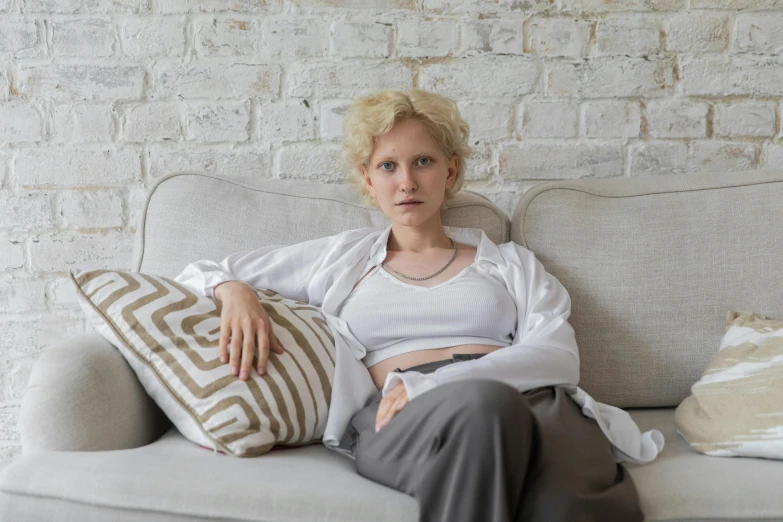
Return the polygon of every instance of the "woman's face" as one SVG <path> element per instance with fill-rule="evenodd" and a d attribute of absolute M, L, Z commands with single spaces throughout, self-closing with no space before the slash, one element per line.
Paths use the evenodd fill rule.
<path fill-rule="evenodd" d="M 417 225 L 423 223 L 435 214 L 439 215 L 446 189 L 451 187 L 456 179 L 458 156 L 454 154 L 448 162 L 439 145 L 429 134 L 425 126 L 417 120 L 409 119 L 397 123 L 385 134 L 379 137 L 368 166 L 362 166 L 362 174 L 369 191 L 376 199 L 382 211 L 393 220 L 406 225 Z M 410 198 L 422 202 L 414 205 L 399 205 L 402 201 Z"/>

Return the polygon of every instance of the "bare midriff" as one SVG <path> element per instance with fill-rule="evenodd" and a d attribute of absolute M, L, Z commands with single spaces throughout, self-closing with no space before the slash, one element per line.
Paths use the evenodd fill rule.
<path fill-rule="evenodd" d="M 382 361 L 372 366 L 368 369 L 377 389 L 380 390 L 385 382 L 386 377 L 388 373 L 398 368 L 404 370 L 414 366 L 427 363 L 446 359 L 450 359 L 453 354 L 464 353 L 489 353 L 498 349 L 503 348 L 503 346 L 479 344 L 466 344 L 449 347 L 414 351 L 398 355 Z"/>

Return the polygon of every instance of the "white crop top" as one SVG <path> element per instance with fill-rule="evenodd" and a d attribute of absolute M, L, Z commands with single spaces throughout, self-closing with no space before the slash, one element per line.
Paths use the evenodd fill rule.
<path fill-rule="evenodd" d="M 517 311 L 515 302 L 506 287 L 489 275 L 477 270 L 474 263 L 447 281 L 428 288 L 403 282 L 378 265 L 359 284 L 346 299 L 337 313 L 347 324 L 354 336 L 367 350 L 362 362 L 368 367 L 391 357 L 412 351 L 441 348 L 463 344 L 485 344 L 508 346 L 512 344 L 517 325 Z"/>

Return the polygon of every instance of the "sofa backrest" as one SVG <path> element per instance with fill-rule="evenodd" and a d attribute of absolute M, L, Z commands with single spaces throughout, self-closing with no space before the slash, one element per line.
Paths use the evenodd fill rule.
<path fill-rule="evenodd" d="M 511 239 L 534 252 L 539 260 L 569 291 L 573 307 L 569 321 L 575 331 L 581 357 L 581 387 L 599 401 L 622 407 L 676 407 L 687 395 L 717 351 L 724 332 L 727 311 L 752 311 L 783 320 L 783 170 L 760 171 L 699 173 L 679 175 L 549 181 L 538 184 L 522 196 L 511 218 Z"/>
<path fill-rule="evenodd" d="M 159 180 L 151 190 L 137 225 L 134 250 L 133 270 L 170 277 L 178 275 L 188 263 L 201 259 L 220 260 L 234 252 L 251 250 L 268 245 L 287 245 L 362 227 L 387 227 L 390 221 L 381 211 L 368 207 L 357 190 L 347 185 L 325 184 L 296 180 L 260 179 L 252 186 L 213 175 L 184 172 L 171 174 Z M 464 189 L 448 202 L 442 213 L 442 223 L 447 226 L 481 228 L 495 244 L 509 242 L 510 218 L 487 197 Z"/>

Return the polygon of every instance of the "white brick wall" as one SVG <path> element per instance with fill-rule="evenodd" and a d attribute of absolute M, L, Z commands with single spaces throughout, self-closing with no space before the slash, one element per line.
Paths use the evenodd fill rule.
<path fill-rule="evenodd" d="M 471 125 L 472 152 L 465 187 L 486 194 L 510 215 L 520 196 L 538 181 L 550 179 L 689 173 L 705 169 L 783 168 L 783 55 L 783 4 L 778 0 L 271 0 L 0 0 L 0 469 L 21 452 L 16 421 L 29 372 L 40 351 L 67 336 L 87 330 L 67 275 L 69 268 L 103 267 L 129 269 L 136 226 L 150 185 L 171 171 L 198 170 L 250 182 L 265 177 L 307 179 L 323 183 L 346 183 L 339 162 L 342 116 L 352 96 L 384 88 L 422 87 L 453 96 Z"/>

